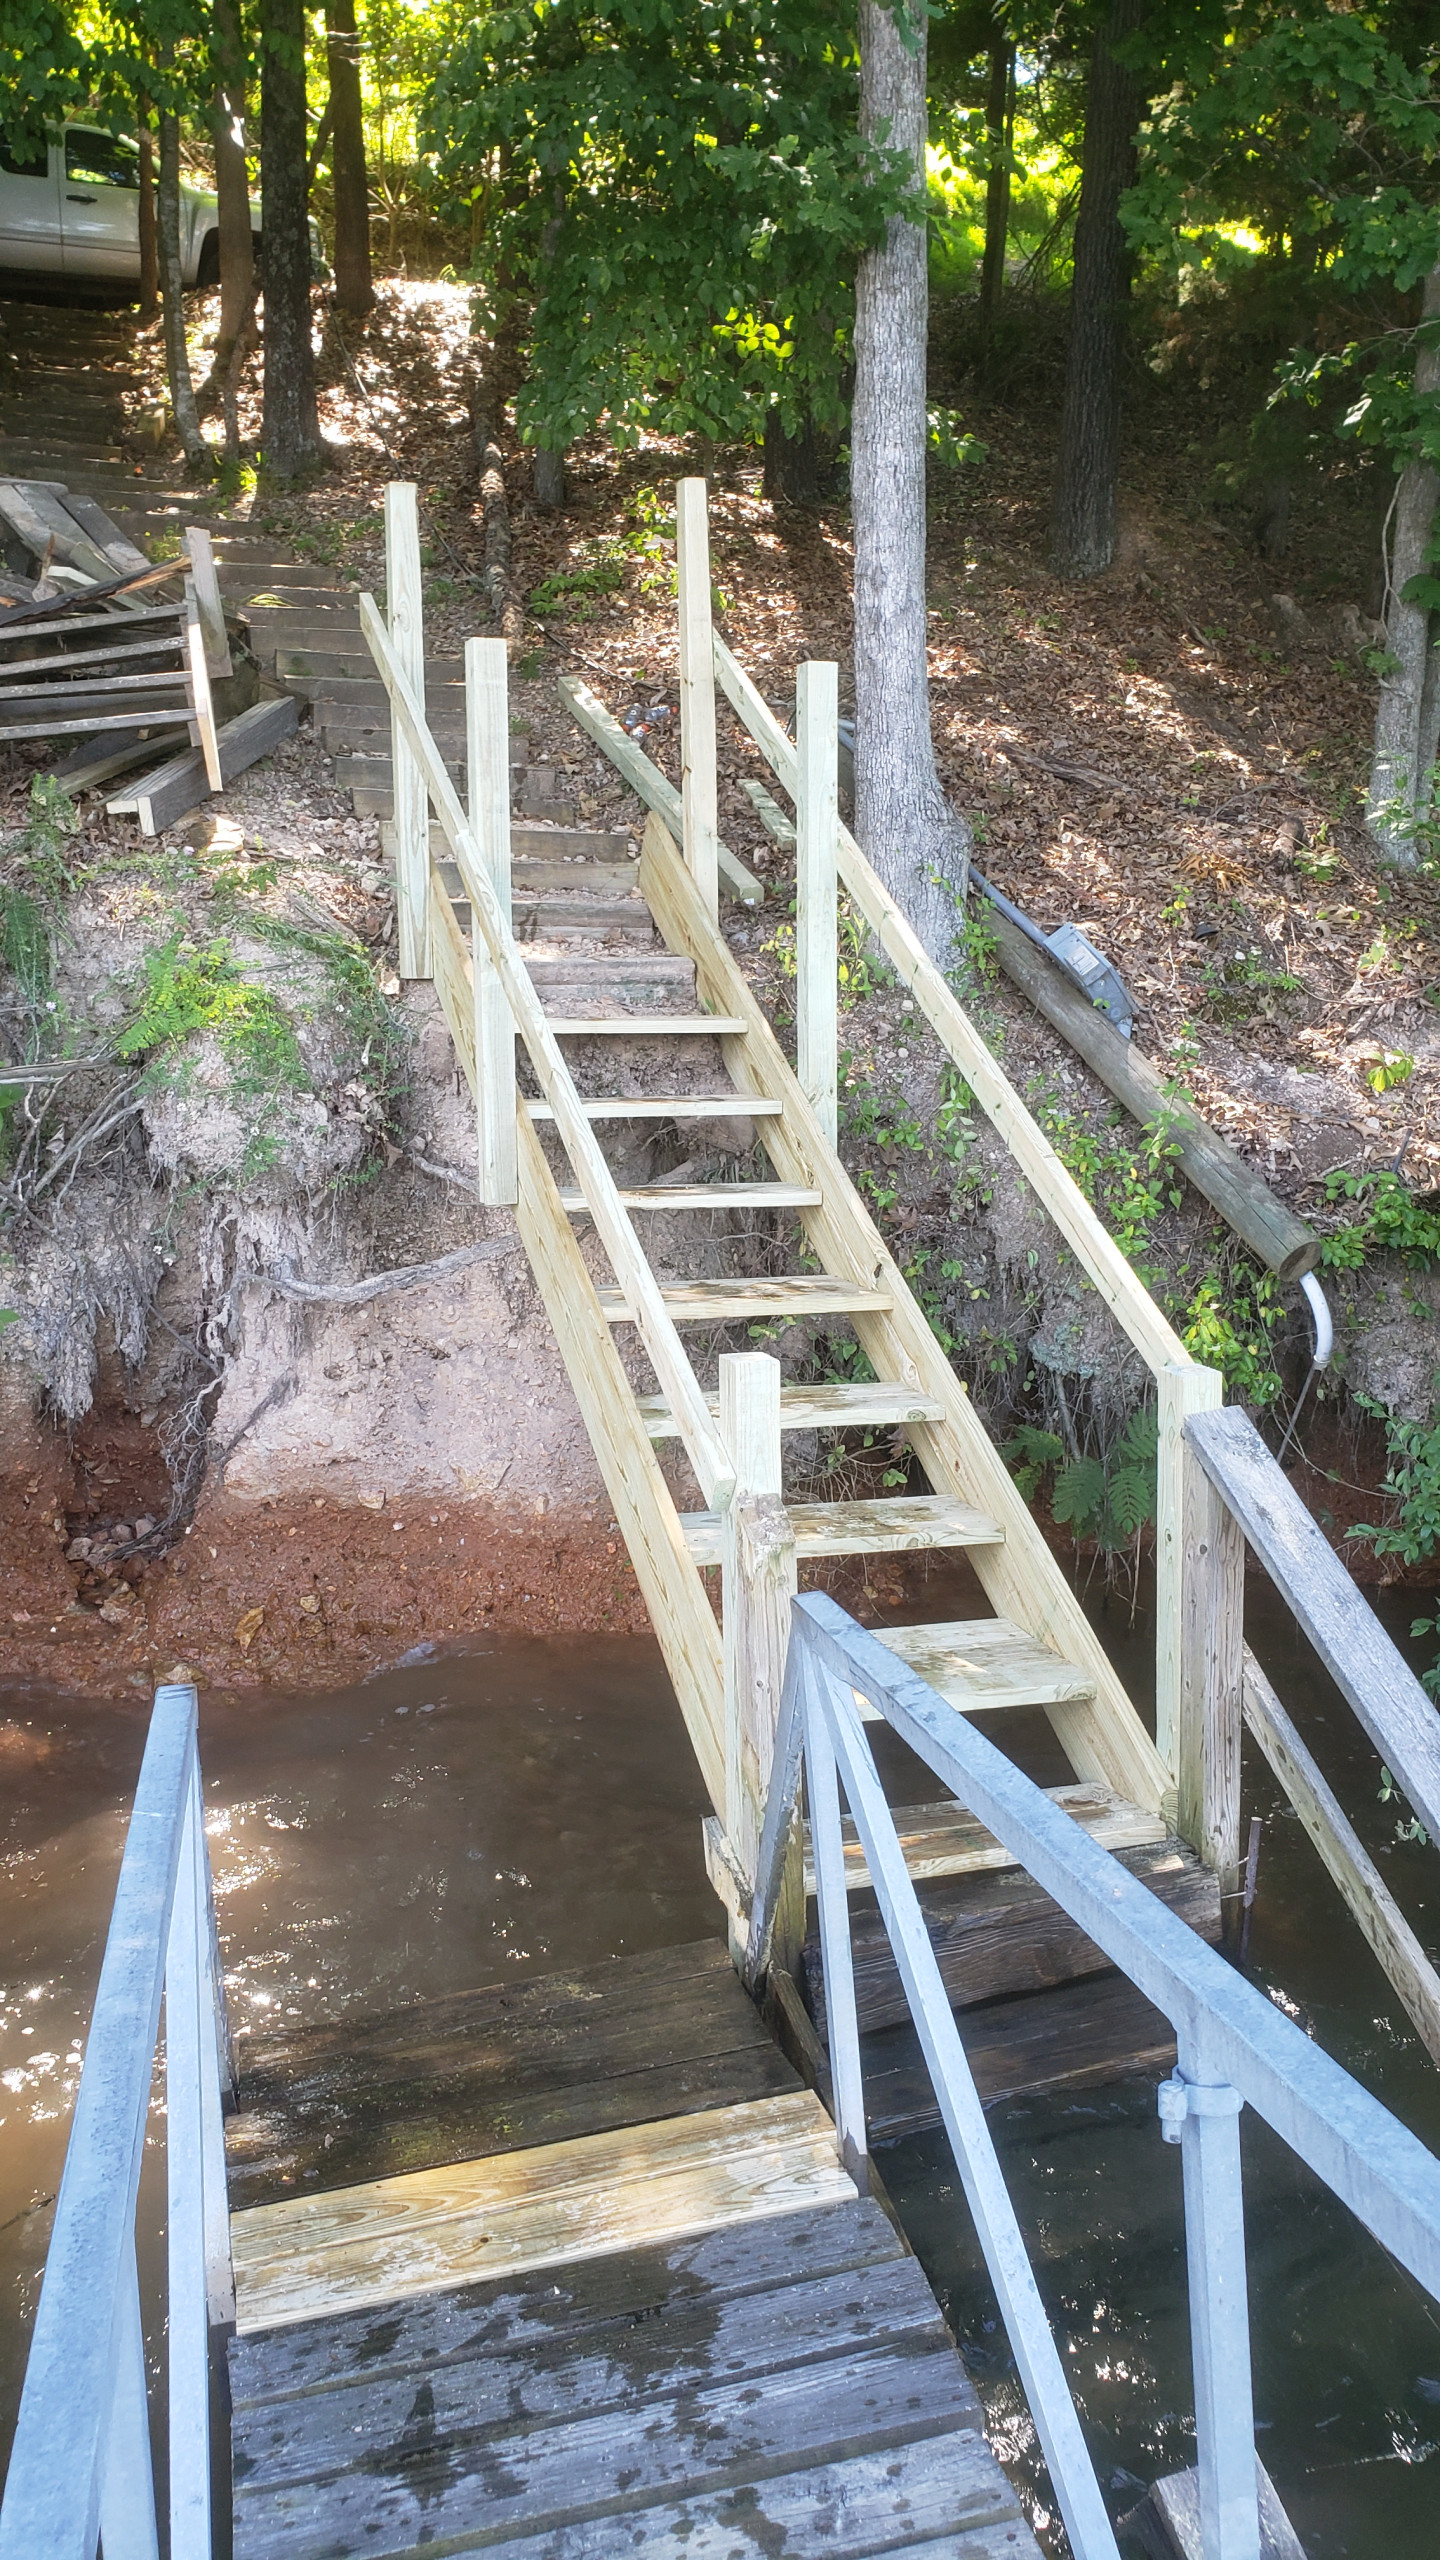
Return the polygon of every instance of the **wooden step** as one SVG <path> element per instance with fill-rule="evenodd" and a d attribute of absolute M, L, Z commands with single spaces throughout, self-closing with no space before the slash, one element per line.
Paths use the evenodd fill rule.
<path fill-rule="evenodd" d="M 784 1106 L 777 1098 L 733 1093 L 716 1095 L 582 1097 L 582 1109 L 591 1120 L 653 1120 L 754 1119 L 780 1116 Z M 553 1108 L 543 1101 L 521 1097 L 533 1123 L 553 1121 Z"/>
<path fill-rule="evenodd" d="M 952 1800 L 933 1804 L 892 1809 L 909 1876 L 916 1881 L 1017 1867 L 1017 1861 L 969 1810 Z M 1051 1802 L 1077 1822 L 1096 1844 L 1112 1852 L 1162 1842 L 1167 1836 L 1163 1818 L 1127 1800 L 1098 1780 L 1076 1780 L 1044 1790 Z M 852 1818 L 842 1817 L 846 1881 L 849 1892 L 868 1889 L 872 1879 Z M 805 1876 L 807 1893 L 814 1895 L 815 1880 L 808 1823 L 805 1827 Z"/>
<path fill-rule="evenodd" d="M 660 1183 L 619 1190 L 621 1201 L 630 1210 L 677 1210 L 794 1209 L 822 1204 L 822 1192 L 783 1182 Z M 585 1212 L 589 1205 L 583 1191 L 563 1188 L 560 1195 L 564 1207 L 571 1212 Z M 651 1438 L 675 1436 L 672 1430 L 651 1430 Z M 663 1406 L 662 1398 L 645 1400 Z"/>
<path fill-rule="evenodd" d="M 479 2277 L 491 2280 L 854 2198 L 855 2188 L 838 2161 L 834 2128 L 813 2093 L 805 2091 L 437 2169 L 430 2169 L 253 2209 L 231 2217 L 239 2335 L 405 2299 Z"/>
<path fill-rule="evenodd" d="M 919 1626 L 873 1628 L 875 1637 L 964 1714 L 1020 1707 L 1085 1701 L 1095 1696 L 1095 1681 L 1003 1617 Z M 867 1717 L 880 1711 L 866 1707 Z"/>
<path fill-rule="evenodd" d="M 592 956 L 569 953 L 542 955 L 522 952 L 523 961 L 556 1032 L 573 1015 L 592 1015 L 601 1009 L 628 1004 L 647 1007 L 667 999 L 693 1007 L 697 1000 L 694 963 L 688 959 L 662 950 L 632 955 L 605 953 Z"/>
<path fill-rule="evenodd" d="M 930 1495 L 852 1502 L 787 1504 L 798 1556 L 836 1556 L 1003 1544 L 1004 1532 L 993 1519 L 951 1497 Z M 704 1567 L 722 1562 L 722 1515 L 707 1511 L 680 1516 L 687 1549 L 693 1561 Z"/>
<path fill-rule="evenodd" d="M 887 1311 L 892 1303 L 889 1296 L 826 1275 L 806 1274 L 783 1279 L 717 1279 L 662 1285 L 660 1294 L 673 1320 L 678 1323 L 716 1323 L 762 1319 Z M 634 1322 L 633 1310 L 622 1289 L 602 1285 L 596 1292 L 610 1323 Z"/>
<path fill-rule="evenodd" d="M 880 1429 L 942 1419 L 944 1408 L 938 1401 L 890 1380 L 857 1384 L 828 1383 L 781 1384 L 780 1417 L 781 1429 Z M 768 1203 L 777 1206 L 801 1206 L 820 1201 L 820 1193 L 802 1193 L 796 1186 L 758 1184 L 697 1186 L 697 1191 L 710 1193 L 710 1199 L 686 1200 L 685 1205 L 718 1205 L 734 1190 L 746 1205 L 763 1193 L 794 1191 L 794 1197 Z M 645 1395 L 636 1400 L 650 1438 L 659 1441 L 678 1436 L 678 1427 L 663 1395 Z M 663 1186 L 656 1185 L 640 1197 L 642 1205 L 664 1206 Z M 712 1414 L 719 1418 L 719 1395 L 708 1398 Z M 562 1194 L 568 1204 L 579 1195 Z"/>
<path fill-rule="evenodd" d="M 740 1018 L 662 1013 L 649 1015 L 616 1015 L 587 1019 L 583 1017 L 563 1017 L 555 1019 L 554 1028 L 559 1037 L 649 1038 L 746 1036 L 747 1024 Z M 807 1198 L 819 1198 L 819 1194 L 806 1194 Z"/>

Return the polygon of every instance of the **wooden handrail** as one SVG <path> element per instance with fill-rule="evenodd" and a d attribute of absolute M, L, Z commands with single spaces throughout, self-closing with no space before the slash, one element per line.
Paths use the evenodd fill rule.
<path fill-rule="evenodd" d="M 733 1496 L 735 1473 L 645 1255 L 641 1250 L 611 1172 L 497 898 L 480 847 L 405 675 L 372 595 L 358 598 L 362 629 L 460 872 L 472 914 L 555 1119 L 555 1126 L 588 1203 L 593 1221 L 677 1424 L 709 1508 L 724 1511 Z"/>
<path fill-rule="evenodd" d="M 839 873 L 845 889 L 961 1072 L 1039 1199 L 1134 1346 L 1157 1376 L 1169 1368 L 1198 1366 L 1056 1154 L 848 829 L 838 827 Z M 729 648 L 717 636 L 714 647 L 717 680 L 784 788 L 794 797 L 800 781 L 797 749 Z"/>

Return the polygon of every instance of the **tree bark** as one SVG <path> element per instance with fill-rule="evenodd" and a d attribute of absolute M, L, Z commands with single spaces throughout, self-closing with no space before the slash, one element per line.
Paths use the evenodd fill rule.
<path fill-rule="evenodd" d="M 306 172 L 305 13 L 300 0 L 269 0 L 263 28 L 261 162 L 263 203 L 264 349 L 263 452 L 268 474 L 289 480 L 314 468 L 322 457 L 317 414 L 310 300 L 310 250 Z"/>
<path fill-rule="evenodd" d="M 549 513 L 564 506 L 566 493 L 565 455 L 563 450 L 539 445 L 534 452 L 533 475 L 533 493 L 536 507 Z"/>
<path fill-rule="evenodd" d="M 326 0 L 325 14 L 329 76 L 335 240 L 334 255 L 336 307 L 352 317 L 365 318 L 374 302 L 369 233 L 369 194 L 364 141 L 359 44 L 353 0 Z"/>
<path fill-rule="evenodd" d="M 1429 605 L 1403 601 L 1403 587 L 1419 574 L 1440 575 L 1440 568 L 1429 555 L 1440 524 L 1440 469 L 1418 456 L 1401 471 L 1395 495 L 1384 613 L 1387 671 L 1381 678 L 1367 807 L 1368 832 L 1389 860 L 1411 869 L 1418 859 L 1417 826 L 1437 819 L 1436 763 L 1440 752 L 1440 618 Z M 1414 386 L 1421 397 L 1440 397 L 1440 335 L 1417 347 Z M 1425 280 L 1421 323 L 1440 323 L 1440 270 L 1437 266 Z"/>
<path fill-rule="evenodd" d="M 150 135 L 148 102 L 140 99 L 137 103 L 139 189 L 138 223 L 140 266 L 140 319 L 143 326 L 151 326 L 161 311 L 153 152 Z"/>
<path fill-rule="evenodd" d="M 998 32 L 991 50 L 986 115 L 988 161 L 985 242 L 982 264 L 979 313 L 982 359 L 989 355 L 1002 300 L 1011 195 L 1016 51 L 1013 41 Z"/>
<path fill-rule="evenodd" d="M 156 224 L 167 375 L 175 424 L 189 466 L 210 470 L 213 456 L 200 428 L 186 339 L 180 242 L 180 194 L 179 119 L 174 113 L 162 113 L 159 119 L 160 163 Z"/>
<path fill-rule="evenodd" d="M 1142 81 L 1118 62 L 1111 47 L 1140 28 L 1150 0 L 1115 0 L 1108 21 L 1095 35 L 1089 73 L 1080 201 L 1076 226 L 1069 349 L 1060 430 L 1060 451 L 1052 520 L 1052 565 L 1059 575 L 1078 578 L 1096 575 L 1110 567 L 1114 555 L 1121 404 L 1121 372 L 1131 271 L 1129 247 L 1119 216 L 1121 198 L 1135 177 L 1137 129 L 1146 105 Z"/>
<path fill-rule="evenodd" d="M 968 885 L 969 831 L 944 799 L 936 773 L 929 707 L 925 587 L 927 248 L 925 220 L 926 74 L 925 20 L 918 12 L 910 21 L 912 52 L 882 0 L 860 0 L 861 130 L 867 139 L 908 153 L 916 219 L 894 216 L 880 245 L 862 256 L 857 274 L 852 458 L 857 829 L 869 858 L 939 966 L 949 965 L 956 928 L 956 894 Z"/>
<path fill-rule="evenodd" d="M 212 120 L 218 214 L 220 323 L 211 379 L 225 376 L 237 335 L 245 328 L 254 299 L 254 259 L 245 135 L 246 94 L 245 57 L 237 0 L 213 0 L 212 11 L 215 85 Z"/>

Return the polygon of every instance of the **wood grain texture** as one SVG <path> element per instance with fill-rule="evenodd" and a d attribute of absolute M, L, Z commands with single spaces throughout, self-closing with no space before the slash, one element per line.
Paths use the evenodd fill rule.
<path fill-rule="evenodd" d="M 947 1996 L 956 2010 L 1003 1996 L 1038 1991 L 1108 1970 L 1106 1957 L 1034 1880 L 1018 1871 L 928 1885 L 920 1895 L 922 1913 Z M 1121 1862 L 1172 1910 L 1212 1944 L 1221 1936 L 1221 1907 L 1218 1880 L 1191 1852 L 1169 1842 L 1118 1852 Z M 851 1933 L 856 2002 L 861 2032 L 899 2023 L 910 2013 L 885 1926 L 877 1912 L 852 1914 Z M 826 2007 L 819 1937 L 813 1931 L 805 1947 L 805 1973 L 818 2030 L 824 2035 Z"/>
<path fill-rule="evenodd" d="M 766 1353 L 722 1355 L 719 1365 L 719 1425 L 736 1467 L 736 1496 L 722 1519 L 722 1640 L 725 1666 L 726 1836 L 746 1891 L 753 1890 L 757 1853 L 769 1787 L 790 1628 L 790 1604 L 797 1586 L 795 1534 L 783 1504 L 779 1363 Z"/>
<path fill-rule="evenodd" d="M 796 1008 L 797 1076 L 831 1145 L 837 1141 L 838 1020 L 837 875 L 836 871 L 838 667 L 832 662 L 807 661 L 797 669 Z"/>
<path fill-rule="evenodd" d="M 676 484 L 676 540 L 682 783 L 682 833 L 685 859 L 705 907 L 713 919 L 718 913 L 718 786 L 712 645 L 711 596 L 706 481 L 687 477 Z"/>
<path fill-rule="evenodd" d="M 896 1381 L 884 1380 L 855 1385 L 826 1382 L 781 1385 L 780 1412 L 782 1429 L 870 1429 L 940 1418 L 935 1401 Z M 817 1204 L 821 1194 L 791 1185 L 717 1186 L 697 1186 L 710 1195 L 702 1205 L 741 1205 L 771 1190 L 782 1195 L 775 1205 L 800 1206 Z M 662 1397 L 646 1396 L 638 1399 L 639 1410 L 653 1439 L 676 1437 L 676 1425 Z M 649 1196 L 657 1207 L 665 1204 L 659 1186 Z M 737 1194 L 733 1202 L 724 1201 L 727 1188 Z M 718 1398 L 710 1398 L 712 1409 L 718 1413 Z M 682 1195 L 682 1205 L 693 1205 L 688 1196 Z"/>
<path fill-rule="evenodd" d="M 814 1316 L 840 1313 L 849 1314 L 885 1305 L 882 1293 L 823 1274 L 799 1274 L 792 1277 L 697 1281 L 659 1284 L 662 1301 L 674 1322 L 705 1324 L 763 1319 L 776 1315 Z M 635 1322 L 634 1308 L 622 1291 L 601 1285 L 596 1294 L 611 1323 Z"/>
<path fill-rule="evenodd" d="M 613 2251 L 854 2196 L 853 2185 L 839 2165 L 830 2119 L 806 2092 L 358 2186 L 252 2210 L 232 2218 L 238 2329 L 241 2333 L 389 2302 L 488 2273 L 504 2275 Z"/>
<path fill-rule="evenodd" d="M 985 2104 L 1124 2078 L 1137 2073 L 1159 2078 L 1174 2064 L 1175 2038 L 1168 2021 L 1122 1976 L 1113 1972 L 961 2014 L 961 2036 L 980 2097 Z M 908 2024 L 880 2030 L 867 2044 L 865 2068 L 869 2133 L 872 2146 L 938 2127 L 941 2119 L 915 2032 Z"/>
<path fill-rule="evenodd" d="M 508 927 L 512 917 L 508 688 L 505 640 L 471 638 L 464 648 L 468 800 L 471 823 L 499 910 Z M 478 1196 L 484 1205 L 513 1206 L 517 1198 L 515 1024 L 500 979 L 481 936 L 471 948 L 473 995 Z"/>
<path fill-rule="evenodd" d="M 642 845 L 642 887 L 667 946 L 694 960 L 702 1000 L 713 1010 L 742 1015 L 749 1025 L 746 1040 L 725 1043 L 726 1064 L 743 1095 L 781 1098 L 785 1117 L 767 1126 L 764 1143 L 776 1175 L 820 1187 L 823 1205 L 801 1214 L 808 1241 L 823 1267 L 885 1289 L 893 1303 L 886 1315 L 856 1314 L 854 1328 L 877 1376 L 904 1380 L 940 1404 L 943 1419 L 914 1427 L 915 1447 L 935 1489 L 981 1507 L 1004 1530 L 1004 1544 L 976 1552 L 976 1569 L 993 1608 L 1094 1679 L 1095 1698 L 1047 1711 L 1077 1776 L 1102 1780 L 1131 1801 L 1160 1811 L 1169 1775 L 1056 1561 L 836 1154 L 819 1129 L 768 1021 L 724 942 L 707 927 L 667 829 L 652 815 Z M 979 1058 L 998 1074 L 977 1034 L 969 1033 Z M 1084 1217 L 1105 1234 L 1076 1192 Z M 1177 1339 L 1162 1325 L 1167 1346 Z M 841 833 L 842 877 L 847 857 Z"/>
<path fill-rule="evenodd" d="M 1440 1716 L 1242 1410 L 1233 1407 L 1187 1420 L 1186 1437 L 1343 1695 L 1434 1838 L 1440 1838 Z"/>
<path fill-rule="evenodd" d="M 970 1812 L 955 1802 L 894 1809 L 894 1820 L 909 1874 L 914 1881 L 1012 1868 L 1016 1863 L 1008 1851 Z M 1099 1781 L 1078 1781 L 1045 1791 L 1051 1800 L 1080 1824 L 1096 1844 L 1115 1852 L 1165 1840 L 1163 1818 L 1122 1798 Z M 849 1891 L 868 1890 L 871 1878 L 856 1826 L 847 1815 L 841 1825 Z M 807 1850 L 806 1891 L 815 1890 Z"/>
<path fill-rule="evenodd" d="M 998 1537 L 995 1522 L 969 1505 L 943 1496 L 899 1496 L 869 1501 L 787 1505 L 798 1554 L 805 1556 L 914 1551 L 947 1547 L 991 1547 Z M 718 1513 L 682 1514 L 682 1524 L 688 1550 L 695 1563 L 709 1565 L 721 1562 L 722 1531 Z"/>
<path fill-rule="evenodd" d="M 587 1120 L 682 1120 L 716 1118 L 732 1120 L 778 1118 L 782 1104 L 729 1091 L 715 1094 L 690 1094 L 675 1096 L 581 1096 L 579 1107 Z M 525 1106 L 527 1116 L 537 1123 L 552 1121 L 556 1117 L 551 1103 L 530 1099 Z"/>
<path fill-rule="evenodd" d="M 1083 1699 L 1094 1695 L 1089 1677 L 1001 1617 L 940 1623 L 925 1626 L 873 1629 L 877 1638 L 961 1712 L 970 1713 Z M 868 1707 L 863 1711 L 872 1717 L 880 1711 Z"/>
<path fill-rule="evenodd" d="M 431 975 L 428 945 L 429 801 L 414 745 L 398 716 L 388 720 L 396 851 L 396 902 L 399 974 L 407 979 Z M 390 483 L 384 494 L 385 561 L 388 637 L 423 716 L 425 703 L 425 667 L 422 578 L 416 491 L 410 484 Z"/>

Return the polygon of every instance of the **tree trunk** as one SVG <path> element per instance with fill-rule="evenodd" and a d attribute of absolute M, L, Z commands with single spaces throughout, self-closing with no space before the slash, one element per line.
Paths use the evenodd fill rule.
<path fill-rule="evenodd" d="M 773 406 L 765 414 L 763 449 L 764 461 L 763 494 L 770 503 L 781 502 L 801 508 L 816 508 L 821 501 L 820 458 L 813 420 L 807 411 L 800 432 L 791 436 L 783 426 L 779 409 Z"/>
<path fill-rule="evenodd" d="M 540 510 L 549 512 L 564 507 L 566 493 L 565 455 L 563 450 L 538 445 L 534 452 L 533 475 L 533 491 L 535 504 Z"/>
<path fill-rule="evenodd" d="M 253 300 L 254 259 L 245 137 L 246 92 L 244 52 L 237 0 L 213 0 L 212 21 L 216 81 L 212 118 L 218 214 L 220 321 L 211 379 L 225 376 L 237 335 L 246 327 Z"/>
<path fill-rule="evenodd" d="M 261 155 L 263 204 L 264 342 L 263 452 L 267 472 L 283 481 L 309 471 L 322 459 L 317 414 L 310 300 L 310 249 L 306 171 L 305 14 L 300 0 L 269 0 L 263 30 Z"/>
<path fill-rule="evenodd" d="M 343 312 L 357 318 L 365 318 L 374 303 L 369 234 L 369 196 L 364 139 L 359 50 L 354 0 L 327 0 L 325 13 L 329 74 L 334 210 L 335 304 Z"/>
<path fill-rule="evenodd" d="M 159 120 L 160 164 L 156 222 L 167 375 L 175 424 L 189 466 L 210 470 L 212 455 L 200 427 L 186 339 L 180 242 L 180 194 L 179 119 L 174 113 L 162 113 Z"/>
<path fill-rule="evenodd" d="M 160 292 L 153 153 L 149 128 L 148 101 L 137 101 L 139 192 L 138 222 L 140 267 L 140 319 L 143 326 L 151 326 L 160 313 Z"/>
<path fill-rule="evenodd" d="M 1395 496 L 1384 615 L 1387 668 L 1381 679 L 1367 808 L 1367 827 L 1377 845 L 1391 861 L 1412 869 L 1418 858 L 1417 830 L 1437 822 L 1437 759 L 1440 755 L 1440 617 L 1428 603 L 1403 601 L 1405 584 L 1419 575 L 1440 576 L 1431 550 L 1440 527 L 1440 470 L 1429 461 L 1416 456 L 1401 471 Z M 1416 394 L 1433 399 L 1440 394 L 1440 335 L 1417 347 L 1415 373 Z M 1437 266 L 1425 280 L 1421 322 L 1440 323 L 1440 270 Z"/>
<path fill-rule="evenodd" d="M 861 130 L 866 138 L 909 153 L 918 219 L 892 218 L 881 245 L 863 255 L 857 274 L 852 459 L 857 828 L 867 854 L 939 966 L 948 966 L 956 933 L 956 895 L 968 882 L 969 833 L 938 787 L 930 723 L 925 604 L 926 357 L 928 294 L 924 187 L 927 131 L 925 19 L 910 18 L 914 51 L 907 50 L 890 9 L 877 0 L 860 0 Z"/>
<path fill-rule="evenodd" d="M 991 49 L 986 114 L 988 170 L 987 178 L 985 243 L 982 263 L 979 313 L 982 359 L 990 353 L 1002 299 L 1011 193 L 1015 86 L 1016 46 L 998 32 Z"/>
<path fill-rule="evenodd" d="M 1069 349 L 1060 430 L 1060 451 L 1052 523 L 1052 566 L 1062 577 L 1088 577 L 1108 569 L 1114 556 L 1121 399 L 1121 369 L 1131 271 L 1130 249 L 1118 214 L 1121 198 L 1135 177 L 1137 129 L 1146 104 L 1142 82 L 1116 60 L 1111 46 L 1137 31 L 1144 20 L 1149 0 L 1115 0 L 1108 22 L 1094 37 L 1088 83 L 1081 191 L 1076 227 Z"/>

